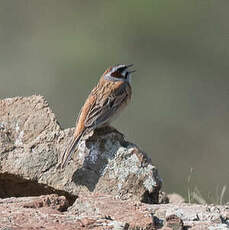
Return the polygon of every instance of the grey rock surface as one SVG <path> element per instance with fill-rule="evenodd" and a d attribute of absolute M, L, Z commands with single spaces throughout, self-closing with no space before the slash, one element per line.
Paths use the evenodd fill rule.
<path fill-rule="evenodd" d="M 74 159 L 68 164 L 64 170 L 58 169 L 58 160 L 63 152 L 73 133 L 73 129 L 62 130 L 43 96 L 33 96 L 25 98 L 19 97 L 0 100 L 0 190 L 0 196 L 4 197 L 24 195 L 40 195 L 36 193 L 37 186 L 32 189 L 31 183 L 43 186 L 43 191 L 47 188 L 46 193 L 52 189 L 59 194 L 58 191 L 66 192 L 76 196 L 99 192 L 113 195 L 119 198 L 124 199 L 131 198 L 145 202 L 152 203 L 158 203 L 158 194 L 161 187 L 161 179 L 156 168 L 151 163 L 150 159 L 135 145 L 126 141 L 121 133 L 114 129 L 109 127 L 98 130 L 88 136 L 81 142 L 78 150 L 74 155 Z M 22 190 L 27 183 L 27 189 Z M 22 194 L 16 194 L 18 190 Z"/>
<path fill-rule="evenodd" d="M 58 169 L 58 159 L 63 152 L 73 133 L 73 129 L 62 130 L 44 98 L 40 96 L 33 96 L 25 98 L 20 97 L 0 100 L 0 199 L 0 229 L 84 229 L 121 229 L 125 230 L 148 229 L 206 229 L 210 230 L 219 229 L 229 229 L 229 206 L 224 206 L 185 204 L 181 197 L 176 196 L 172 204 L 152 204 L 158 202 L 159 191 L 161 187 L 161 180 L 155 167 L 151 163 L 150 159 L 135 145 L 126 141 L 122 134 L 110 127 L 97 130 L 86 137 L 81 143 L 77 152 L 64 170 Z M 167 195 L 160 192 L 161 202 L 165 203 L 173 198 Z"/>
<path fill-rule="evenodd" d="M 171 216 L 178 218 L 177 220 L 181 219 L 184 225 L 184 229 L 202 229 L 206 230 L 211 229 L 229 229 L 229 206 L 211 205 L 190 204 L 186 203 L 175 204 L 168 203 L 170 204 L 156 205 L 152 205 L 144 204 L 152 212 L 154 216 L 156 216 L 158 220 L 162 220 L 164 225 Z"/>

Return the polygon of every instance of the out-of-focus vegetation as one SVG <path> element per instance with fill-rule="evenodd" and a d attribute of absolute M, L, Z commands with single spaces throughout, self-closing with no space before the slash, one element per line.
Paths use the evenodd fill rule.
<path fill-rule="evenodd" d="M 34 94 L 40 94 L 46 97 L 63 128 L 73 127 L 80 108 L 92 87 L 96 84 L 103 71 L 110 65 L 120 63 L 134 63 L 137 71 L 134 75 L 132 80 L 133 92 L 132 104 L 124 111 L 114 124 L 128 139 L 142 147 L 151 156 L 153 163 L 157 165 L 164 180 L 164 190 L 171 192 L 179 192 L 187 197 L 186 182 L 192 167 L 192 182 L 211 202 L 220 186 L 228 186 L 229 166 L 229 22 L 229 1 L 201 0 L 183 1 L 179 0 L 153 0 L 139 1 L 135 0 L 117 1 L 88 1 L 68 0 L 64 1 L 50 0 L 0 0 L 0 97 L 27 96 Z M 229 192 L 225 191 L 225 200 L 229 200 Z"/>

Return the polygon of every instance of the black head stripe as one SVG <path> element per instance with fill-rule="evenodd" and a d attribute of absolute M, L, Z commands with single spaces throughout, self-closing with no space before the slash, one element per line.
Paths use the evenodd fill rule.
<path fill-rule="evenodd" d="M 110 74 L 112 77 L 119 78 L 123 78 L 122 72 L 127 68 L 125 65 L 117 65 L 115 66 L 111 69 Z"/>
<path fill-rule="evenodd" d="M 104 75 L 105 79 L 107 79 L 113 81 L 130 81 L 128 80 L 129 78 L 129 71 L 127 71 L 127 68 L 133 65 L 129 65 L 119 64 L 120 65 L 116 65 L 111 67 L 106 71 L 105 71 Z"/>

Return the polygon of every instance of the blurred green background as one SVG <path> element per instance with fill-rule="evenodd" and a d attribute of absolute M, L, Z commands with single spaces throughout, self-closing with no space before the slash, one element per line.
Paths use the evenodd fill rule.
<path fill-rule="evenodd" d="M 229 169 L 228 165 L 229 161 L 229 75 L 229 0 L 199 0 L 186 1 L 176 0 L 147 0 L 143 1 L 131 0 L 104 1 L 70 0 L 61 1 L 53 0 L 0 0 L 0 97 L 27 96 L 34 94 L 40 94 L 45 96 L 63 128 L 73 127 L 79 110 L 91 89 L 95 86 L 100 76 L 108 66 L 119 63 L 134 64 L 137 71 L 134 75 L 132 80 L 133 94 L 132 103 L 113 124 L 117 128 L 124 133 L 127 139 L 137 144 L 150 155 L 154 164 L 158 167 L 164 182 L 163 189 L 168 192 L 178 192 L 187 198 L 187 189 L 197 187 L 205 199 L 212 203 L 216 200 L 223 186 L 228 184 Z M 227 189 L 224 202 L 229 200 L 229 189 Z M 188 176 L 191 176 L 191 182 L 187 185 Z"/>

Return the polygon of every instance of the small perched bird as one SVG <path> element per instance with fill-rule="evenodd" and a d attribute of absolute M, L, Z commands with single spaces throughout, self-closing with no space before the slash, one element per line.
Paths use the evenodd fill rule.
<path fill-rule="evenodd" d="M 65 150 L 61 160 L 61 168 L 64 168 L 78 144 L 84 135 L 88 133 L 97 128 L 108 126 L 114 118 L 128 103 L 131 97 L 131 88 L 130 83 L 131 77 L 131 73 L 136 71 L 127 70 L 130 67 L 134 65 L 128 65 L 120 64 L 108 68 L 104 73 L 100 79 L 96 87 L 92 90 L 82 108 L 78 116 L 75 129 L 74 134 L 69 144 Z"/>

